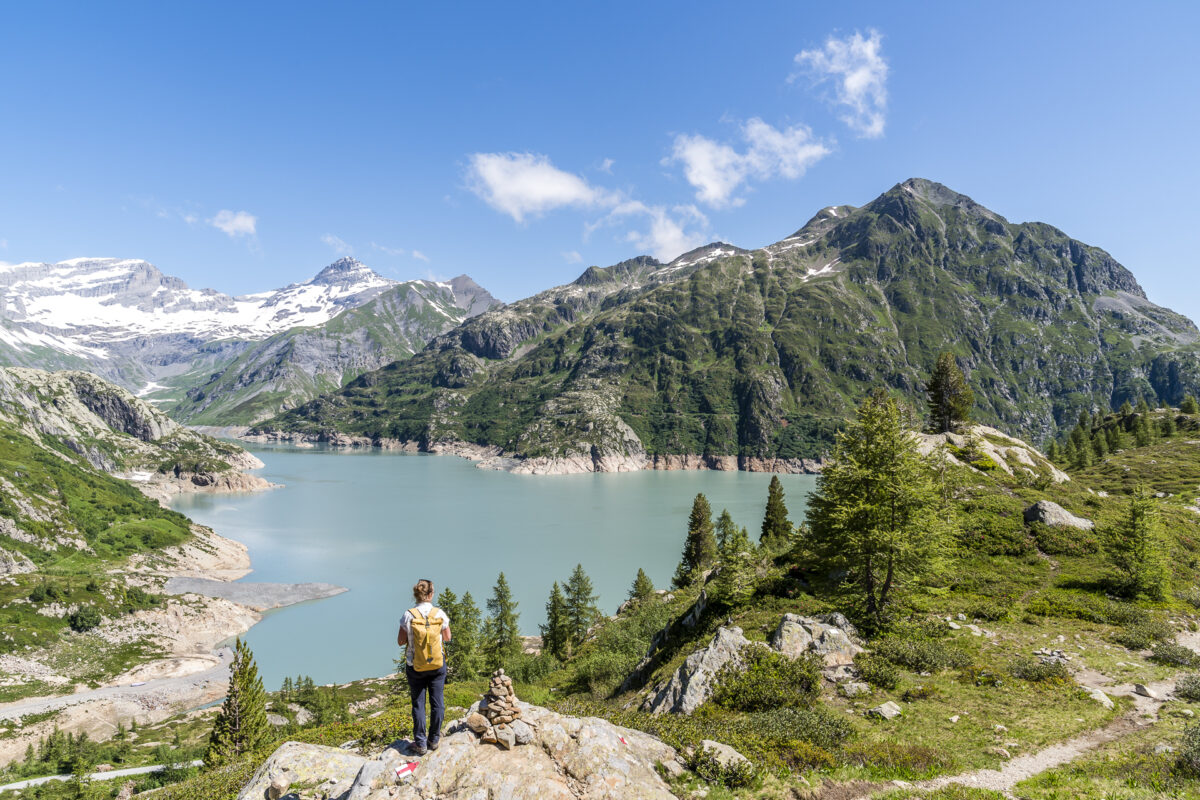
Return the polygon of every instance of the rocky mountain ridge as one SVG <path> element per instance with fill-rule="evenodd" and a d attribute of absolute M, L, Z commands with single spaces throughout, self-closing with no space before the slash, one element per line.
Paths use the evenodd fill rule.
<path fill-rule="evenodd" d="M 715 243 L 664 265 L 645 257 L 587 271 L 574 282 L 477 317 L 436 339 L 414 357 L 365 374 L 341 390 L 258 425 L 258 434 L 360 442 L 491 455 L 501 467 L 536 472 L 640 469 L 666 459 L 691 465 L 776 463 L 820 458 L 838 427 L 868 390 L 882 384 L 920 409 L 924 382 L 939 351 L 955 351 L 975 390 L 980 421 L 1040 441 L 1087 411 L 1145 397 L 1167 404 L 1200 389 L 1199 331 L 1189 319 L 1149 302 L 1133 275 L 1109 255 L 1043 223 L 1014 223 L 938 183 L 912 178 L 862 207 L 829 206 L 784 240 L 751 252 Z"/>

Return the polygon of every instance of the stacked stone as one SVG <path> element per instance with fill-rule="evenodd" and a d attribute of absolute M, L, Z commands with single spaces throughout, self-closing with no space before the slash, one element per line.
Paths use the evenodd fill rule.
<path fill-rule="evenodd" d="M 466 721 L 468 726 L 479 735 L 482 742 L 496 744 L 506 749 L 510 749 L 517 744 L 525 744 L 532 738 L 530 726 L 521 719 L 522 712 L 518 705 L 511 679 L 502 668 L 495 671 L 491 677 L 488 690 L 479 706 L 478 712 L 470 714 Z"/>

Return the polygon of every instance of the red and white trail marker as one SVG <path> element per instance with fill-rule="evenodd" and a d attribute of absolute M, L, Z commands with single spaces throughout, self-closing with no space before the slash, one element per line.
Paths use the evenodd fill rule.
<path fill-rule="evenodd" d="M 406 780 L 412 777 L 419 763 L 418 761 L 412 761 L 400 766 L 396 770 L 397 779 L 401 781 Z"/>
<path fill-rule="evenodd" d="M 624 736 L 619 736 L 619 740 L 620 740 L 622 744 L 628 746 L 628 743 Z"/>

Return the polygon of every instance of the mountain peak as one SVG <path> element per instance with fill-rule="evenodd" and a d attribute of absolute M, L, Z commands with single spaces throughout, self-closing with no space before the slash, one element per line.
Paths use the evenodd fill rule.
<path fill-rule="evenodd" d="M 959 193 L 940 183 L 919 177 L 915 177 L 905 180 L 883 196 L 903 194 L 913 197 L 935 207 L 954 207 L 976 215 L 999 221 L 1005 221 L 1001 216 L 981 205 L 966 195 Z"/>
<path fill-rule="evenodd" d="M 343 257 L 322 269 L 309 283 L 319 285 L 325 285 L 340 284 L 359 280 L 364 277 L 379 277 L 368 267 L 353 257 Z"/>

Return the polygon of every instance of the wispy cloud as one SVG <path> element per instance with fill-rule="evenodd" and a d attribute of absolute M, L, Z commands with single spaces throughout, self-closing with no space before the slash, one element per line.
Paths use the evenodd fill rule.
<path fill-rule="evenodd" d="M 215 216 L 208 220 L 209 224 L 233 238 L 244 236 L 252 236 L 256 235 L 257 217 L 245 211 L 233 211 L 224 209 L 217 212 Z"/>
<path fill-rule="evenodd" d="M 600 171 L 610 174 L 612 174 L 612 168 L 615 164 L 615 160 L 611 158 L 604 158 L 599 167 Z"/>
<path fill-rule="evenodd" d="M 415 249 L 410 252 L 413 258 L 424 262 L 429 263 L 431 259 L 421 251 Z"/>
<path fill-rule="evenodd" d="M 406 251 L 401 248 L 395 248 L 382 245 L 372 241 L 370 244 L 371 248 L 390 256 L 397 257 L 405 255 Z"/>
<path fill-rule="evenodd" d="M 877 30 L 869 30 L 867 38 L 858 32 L 846 38 L 829 37 L 821 49 L 805 50 L 795 56 L 795 62 L 818 82 L 833 81 L 835 86 L 835 102 L 848 110 L 839 118 L 861 137 L 874 139 L 883 135 L 886 122 L 888 64 L 882 53 L 882 36 Z"/>
<path fill-rule="evenodd" d="M 320 240 L 334 251 L 335 254 L 346 256 L 354 254 L 354 248 L 338 236 L 328 233 L 321 236 Z"/>
<path fill-rule="evenodd" d="M 619 204 L 603 219 L 587 227 L 589 233 L 599 227 L 618 223 L 633 219 L 641 219 L 642 223 L 626 233 L 624 238 L 643 252 L 647 252 L 660 261 L 667 262 L 684 253 L 707 242 L 709 238 L 707 232 L 708 218 L 694 205 L 679 205 L 669 208 L 662 205 L 648 205 L 639 201 L 626 201 Z"/>
<path fill-rule="evenodd" d="M 562 255 L 565 261 L 570 264 L 577 264 L 583 261 L 582 255 L 578 251 L 572 250 L 567 251 L 563 251 Z"/>
<path fill-rule="evenodd" d="M 563 207 L 589 207 L 613 203 L 610 193 L 592 186 L 580 176 L 555 167 L 547 156 L 538 154 L 509 152 L 505 153 L 475 153 L 470 156 L 467 174 L 468 188 L 495 209 L 509 215 L 517 222 Z"/>
<path fill-rule="evenodd" d="M 797 179 L 813 164 L 832 152 L 831 147 L 815 137 L 807 126 L 799 125 L 780 130 L 758 118 L 753 118 L 742 125 L 740 132 L 747 148 L 740 152 L 731 145 L 713 140 L 698 134 L 676 136 L 672 153 L 664 163 L 682 163 L 685 177 L 696 190 L 696 199 L 715 208 L 739 206 L 745 202 L 744 197 L 736 196 L 738 189 L 752 178 L 763 180 L 778 177 Z"/>

